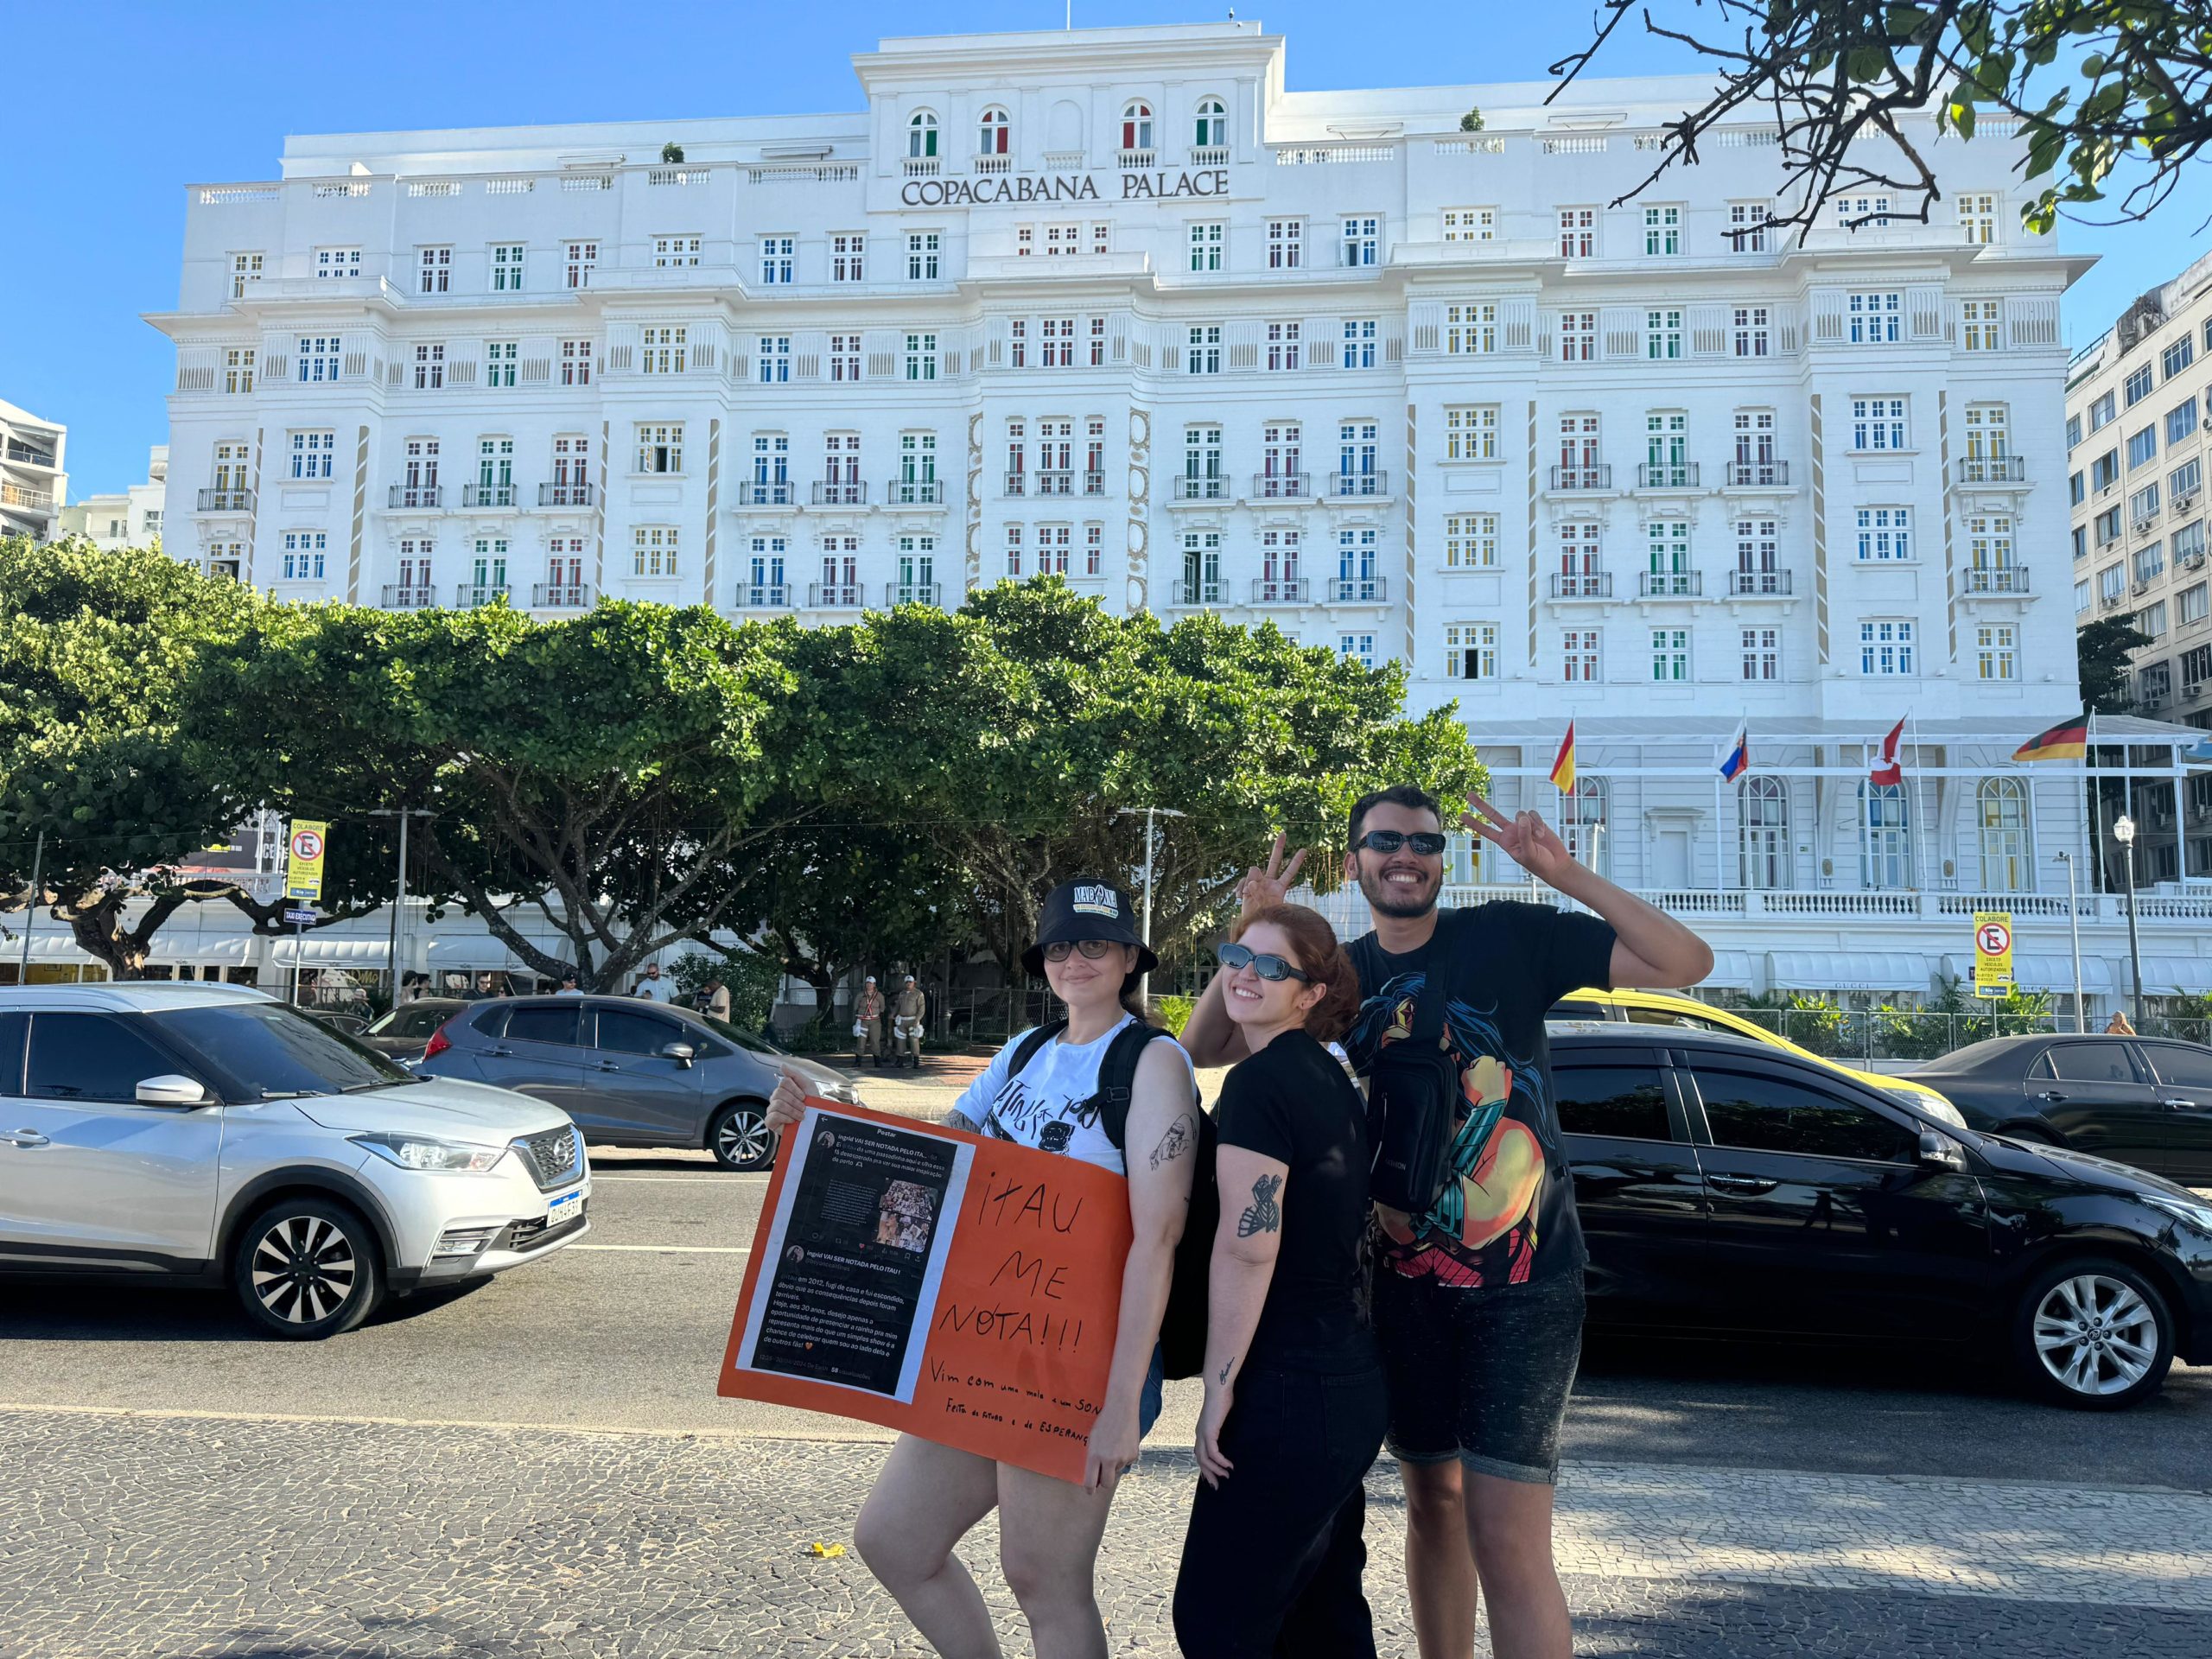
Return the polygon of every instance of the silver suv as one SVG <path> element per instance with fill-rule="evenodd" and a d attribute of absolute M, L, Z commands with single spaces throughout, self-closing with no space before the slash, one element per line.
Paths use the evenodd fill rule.
<path fill-rule="evenodd" d="M 538 1101 L 468 1083 L 428 1081 L 256 990 L 211 983 L 127 983 L 0 989 L 0 1274 L 109 1274 L 179 1285 L 229 1284 L 254 1319 L 285 1338 L 321 1338 L 357 1326 L 385 1296 L 487 1275 L 550 1255 L 588 1231 L 588 1174 L 582 1139 L 563 1113 Z"/>

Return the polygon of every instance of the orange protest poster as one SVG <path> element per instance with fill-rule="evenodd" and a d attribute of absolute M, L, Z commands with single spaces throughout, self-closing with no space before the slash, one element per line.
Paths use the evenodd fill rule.
<path fill-rule="evenodd" d="M 1132 1236 L 1126 1179 L 1079 1160 L 822 1100 L 810 1100 L 804 1116 L 784 1138 L 754 1236 L 717 1392 L 859 1419 L 1073 1482 L 1082 1478 L 1086 1443 L 1104 1394 L 1116 1336 L 1122 1277 Z"/>

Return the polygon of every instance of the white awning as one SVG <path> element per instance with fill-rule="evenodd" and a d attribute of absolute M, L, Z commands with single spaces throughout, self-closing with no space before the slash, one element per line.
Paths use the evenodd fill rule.
<path fill-rule="evenodd" d="M 2015 954 L 2014 982 L 2020 989 L 2070 995 L 2075 987 L 2074 969 L 2070 955 Z M 2082 988 L 2089 995 L 2109 994 L 2117 988 L 2110 963 L 2103 957 L 2085 952 L 2081 962 Z M 1961 955 L 1946 955 L 1942 961 L 1945 975 L 1956 978 L 1970 991 L 1974 967 L 1972 957 Z"/>
<path fill-rule="evenodd" d="M 1770 987 L 1781 991 L 1929 991 L 1933 980 L 1928 957 L 1910 953 L 1836 951 L 1833 952 L 1770 952 Z"/>
<path fill-rule="evenodd" d="M 485 935 L 430 938 L 423 953 L 428 967 L 435 970 L 501 970 L 519 968 L 518 961 L 499 941 Z"/>
<path fill-rule="evenodd" d="M 2201 957 L 2183 958 L 2147 957 L 2141 959 L 2143 988 L 2146 995 L 2161 995 L 2212 994 L 2212 960 Z"/>
<path fill-rule="evenodd" d="M 310 933 L 294 942 L 289 939 L 277 943 L 273 952 L 274 963 L 279 969 L 289 968 L 296 961 L 311 967 L 340 967 L 383 969 L 388 966 L 390 950 L 388 940 L 318 939 Z"/>
<path fill-rule="evenodd" d="M 1714 968 L 1702 983 L 1717 988 L 1750 991 L 1754 988 L 1754 956 L 1749 950 L 1723 950 L 1714 951 Z"/>

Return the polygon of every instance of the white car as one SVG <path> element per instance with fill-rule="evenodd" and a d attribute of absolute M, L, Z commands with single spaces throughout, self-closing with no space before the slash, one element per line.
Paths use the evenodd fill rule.
<path fill-rule="evenodd" d="M 562 1110 L 500 1088 L 420 1077 L 254 989 L 213 983 L 135 982 L 0 988 L 0 1274 L 105 1274 L 181 1285 L 228 1284 L 262 1326 L 289 1338 L 325 1338 L 357 1326 L 385 1296 L 489 1275 L 551 1255 L 588 1231 L 589 1175 L 582 1139 Z"/>

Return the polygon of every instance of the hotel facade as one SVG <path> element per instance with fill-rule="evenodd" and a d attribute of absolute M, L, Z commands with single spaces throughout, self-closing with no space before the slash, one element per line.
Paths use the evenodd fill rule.
<path fill-rule="evenodd" d="M 825 622 L 902 601 L 954 606 L 978 585 L 1051 572 L 1117 611 L 1218 612 L 1372 664 L 1404 663 L 1417 709 L 1456 699 L 1508 805 L 1543 810 L 1609 874 L 1693 918 L 1720 951 L 1719 985 L 1913 996 L 1966 963 L 1976 908 L 2018 914 L 2024 981 L 2056 987 L 2066 952 L 2065 850 L 2078 861 L 2091 995 L 2126 988 L 2120 913 L 2092 889 L 2078 771 L 2012 766 L 2014 746 L 2079 707 L 2066 581 L 2062 293 L 2087 264 L 2018 226 L 2015 137 L 1988 121 L 1971 143 L 1924 130 L 1945 183 L 1931 213 L 1871 192 L 1830 207 L 1803 236 L 1766 226 L 1789 202 L 1770 126 L 1724 128 L 1638 195 L 1619 200 L 1663 158 L 1663 123 L 1707 94 L 1693 79 L 1528 84 L 1300 93 L 1287 88 L 1285 40 L 1238 23 L 885 41 L 853 59 L 864 106 L 847 114 L 291 137 L 276 179 L 190 188 L 177 308 L 149 320 L 175 341 L 168 550 L 284 597 L 402 607 L 507 602 L 555 617 L 612 595 Z M 2182 874 L 2144 925 L 2161 993 L 2195 989 L 2192 940 L 2212 906 Z M 1512 867 L 1460 846 L 1453 897 L 1525 891 Z M 1581 784 L 1563 801 L 1544 779 L 1573 719 Z M 1903 719 L 1903 783 L 1868 782 L 1875 747 Z M 1716 763 L 1747 723 L 1751 770 L 1726 783 Z"/>

